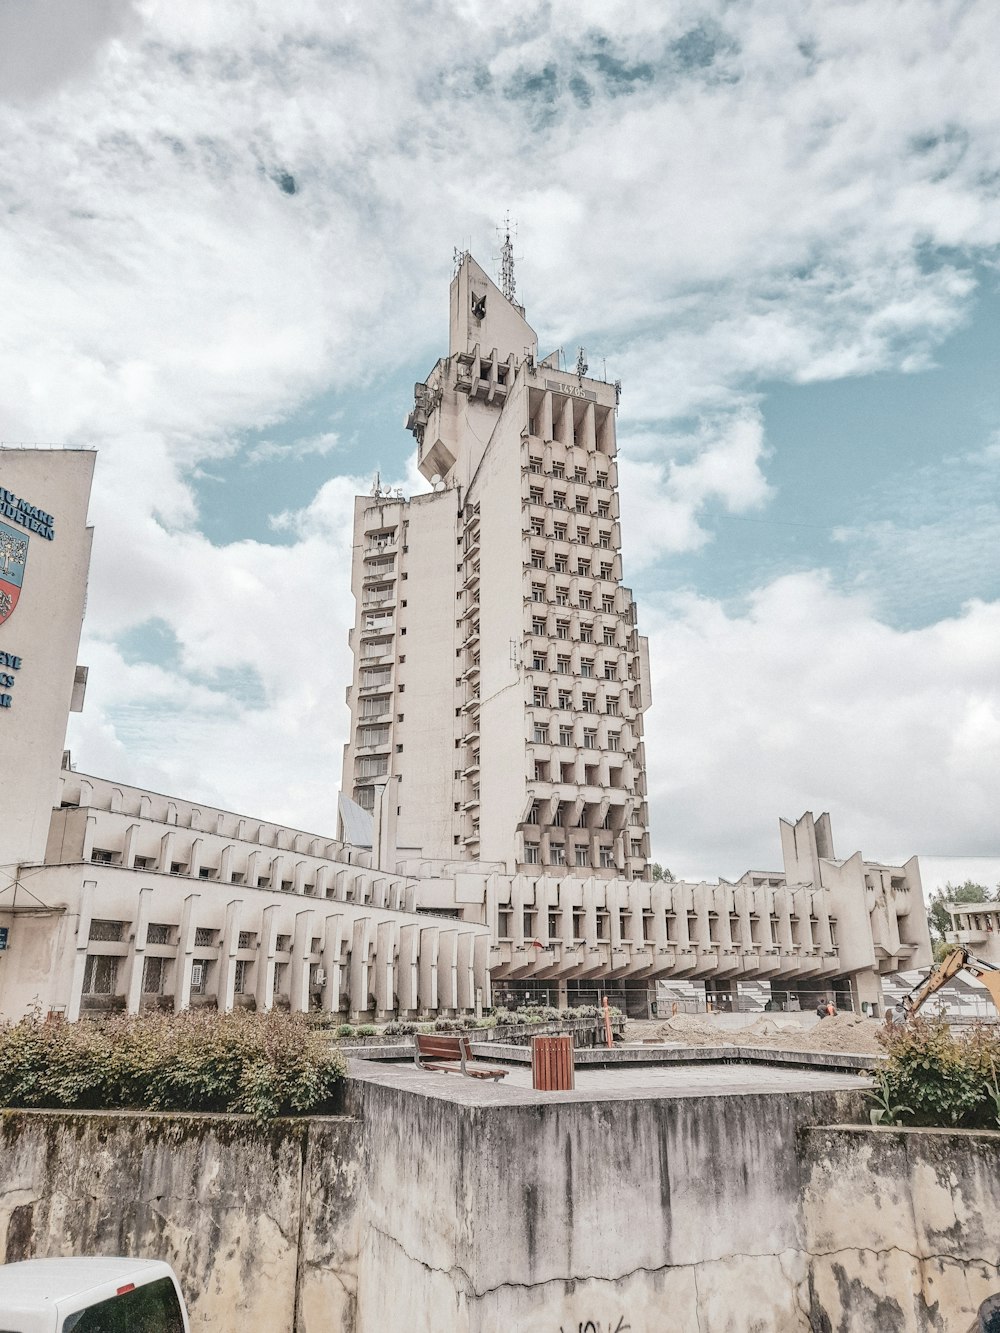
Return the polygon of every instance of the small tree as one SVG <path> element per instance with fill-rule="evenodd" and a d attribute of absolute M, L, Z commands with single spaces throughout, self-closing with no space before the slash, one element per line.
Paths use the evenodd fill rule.
<path fill-rule="evenodd" d="M 956 886 L 949 882 L 942 888 L 931 894 L 927 910 L 929 930 L 936 957 L 947 951 L 945 933 L 952 929 L 952 919 L 945 905 L 949 903 L 971 903 L 1000 901 L 1000 887 L 995 894 L 985 886 L 967 879 L 963 884 Z"/>
<path fill-rule="evenodd" d="M 653 863 L 651 869 L 653 881 L 675 882 L 675 877 L 669 868 L 665 868 L 659 863 Z"/>

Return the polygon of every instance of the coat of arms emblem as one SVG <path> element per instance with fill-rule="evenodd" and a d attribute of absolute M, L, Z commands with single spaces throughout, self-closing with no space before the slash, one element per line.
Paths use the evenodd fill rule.
<path fill-rule="evenodd" d="M 30 537 L 0 522 L 0 626 L 4 623 L 14 611 L 20 596 Z"/>

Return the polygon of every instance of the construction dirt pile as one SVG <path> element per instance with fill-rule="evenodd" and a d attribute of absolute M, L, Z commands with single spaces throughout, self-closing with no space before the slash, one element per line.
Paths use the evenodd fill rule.
<path fill-rule="evenodd" d="M 746 1027 L 736 1030 L 716 1025 L 709 1016 L 679 1013 L 663 1023 L 627 1023 L 626 1041 L 660 1042 L 700 1047 L 724 1045 L 806 1051 L 869 1054 L 885 1053 L 876 1039 L 882 1025 L 876 1020 L 851 1013 L 844 1013 L 821 1019 L 815 1026 L 805 1027 L 795 1020 L 776 1015 L 764 1015 Z"/>

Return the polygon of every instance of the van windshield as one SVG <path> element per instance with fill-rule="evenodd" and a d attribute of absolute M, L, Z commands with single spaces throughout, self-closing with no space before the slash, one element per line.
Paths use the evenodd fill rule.
<path fill-rule="evenodd" d="M 172 1281 L 168 1278 L 162 1278 L 69 1315 L 62 1325 L 62 1333 L 184 1333 L 183 1317 Z"/>

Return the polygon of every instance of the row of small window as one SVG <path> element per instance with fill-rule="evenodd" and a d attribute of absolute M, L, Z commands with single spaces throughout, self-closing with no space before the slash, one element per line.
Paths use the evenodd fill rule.
<path fill-rule="evenodd" d="M 584 643 L 591 644 L 596 643 L 593 624 L 579 624 L 578 641 Z M 549 637 L 547 620 L 537 617 L 532 617 L 531 634 L 538 637 Z M 566 641 L 571 638 L 571 627 L 568 621 L 557 619 L 555 623 L 555 638 Z M 603 626 L 600 639 L 605 647 L 615 647 L 617 642 L 616 630 L 609 626 Z"/>
<path fill-rule="evenodd" d="M 549 725 L 535 722 L 533 726 L 532 742 L 538 744 L 549 744 L 556 743 L 561 746 L 576 746 L 573 726 L 559 726 L 558 731 L 558 742 L 552 742 Z M 584 728 L 582 732 L 582 749 L 596 749 L 601 748 L 598 743 L 598 729 Z M 608 731 L 604 749 L 617 752 L 621 750 L 621 733 Z"/>
<path fill-rule="evenodd" d="M 553 461 L 549 474 L 554 479 L 567 479 L 568 475 L 565 465 L 561 462 Z M 573 468 L 572 479 L 576 484 L 588 484 L 587 468 L 578 466 Z M 536 475 L 541 475 L 543 471 L 542 459 L 532 455 L 529 459 L 528 466 L 529 472 Z M 607 488 L 609 482 L 608 473 L 599 469 L 596 474 L 594 485 Z"/>
<path fill-rule="evenodd" d="M 589 495 L 578 493 L 573 500 L 573 512 L 583 515 L 590 515 L 595 512 L 597 518 L 608 519 L 612 518 L 610 502 L 601 499 L 597 502 L 596 511 L 591 511 Z M 546 503 L 544 487 L 531 485 L 528 490 L 528 503 L 541 505 Z M 568 509 L 568 499 L 566 491 L 552 490 L 551 506 L 556 509 Z"/>
<path fill-rule="evenodd" d="M 551 535 L 552 540 L 566 542 L 570 541 L 567 523 L 553 520 Z M 546 537 L 544 518 L 532 517 L 529 521 L 528 530 L 533 537 Z M 592 544 L 590 538 L 590 529 L 577 525 L 573 541 L 579 544 Z M 612 550 L 612 538 L 610 532 L 600 531 L 595 545 L 601 549 Z M 608 572 L 600 577 L 612 578 L 612 567 L 607 565 Z"/>
<path fill-rule="evenodd" d="M 91 854 L 91 863 L 107 865 L 122 865 L 122 853 L 104 849 L 94 848 Z M 143 872 L 155 872 L 158 868 L 157 858 L 152 856 L 135 856 L 132 869 Z M 169 866 L 169 874 L 177 876 L 189 876 L 189 862 L 170 861 Z M 219 875 L 219 867 L 199 867 L 197 878 L 204 880 L 216 880 Z M 227 882 L 234 884 L 242 884 L 246 881 L 244 872 L 232 871 Z M 259 877 L 254 884 L 259 888 L 272 888 L 270 877 Z M 282 891 L 291 892 L 293 888 L 293 880 L 281 880 L 279 886 Z M 305 891 L 308 895 L 314 890 L 315 885 L 305 885 Z"/>
<path fill-rule="evenodd" d="M 566 803 L 559 801 L 551 817 L 550 826 L 560 828 L 565 827 L 565 812 L 571 807 Z M 540 802 L 534 801 L 525 822 L 530 826 L 538 826 L 540 822 Z M 610 830 L 612 826 L 612 813 L 608 809 L 597 827 L 602 830 Z M 584 807 L 574 827 L 580 829 L 589 828 L 587 811 Z"/>
<path fill-rule="evenodd" d="M 545 864 L 560 866 L 570 864 L 566 858 L 565 844 L 550 842 L 548 858 Z M 590 847 L 579 843 L 573 847 L 573 865 L 578 868 L 591 866 Z M 543 864 L 540 843 L 525 843 L 525 864 Z M 616 867 L 613 849 L 602 847 L 599 851 L 599 866 L 605 869 Z"/>
<path fill-rule="evenodd" d="M 578 785 L 577 768 L 576 759 L 565 762 L 535 759 L 533 763 L 533 777 L 535 782 L 560 782 L 565 785 Z M 595 763 L 584 764 L 582 784 L 589 787 L 605 786 L 620 790 L 632 790 L 631 786 L 626 788 L 623 768 L 618 766 L 609 768 L 607 784 L 602 783 L 599 765 Z M 611 828 L 610 813 L 601 825 L 602 828 Z M 578 826 L 585 827 L 587 822 L 584 818 Z"/>
<path fill-rule="evenodd" d="M 557 674 L 572 674 L 571 656 L 557 653 L 555 670 Z M 579 674 L 584 678 L 594 678 L 595 664 L 592 658 L 581 657 Z M 603 679 L 612 681 L 619 680 L 618 666 L 616 661 L 607 661 L 603 667 Z M 532 671 L 549 671 L 547 655 L 543 653 L 534 653 L 532 659 Z M 629 679 L 635 679 L 633 668 L 629 666 Z M 541 634 L 541 631 L 533 630 L 534 634 Z"/>
<path fill-rule="evenodd" d="M 498 912 L 498 938 L 512 939 L 513 909 L 501 907 Z M 596 939 L 610 939 L 610 913 L 605 909 L 596 909 Z M 525 939 L 537 939 L 537 912 L 528 908 L 523 911 L 522 922 Z M 586 937 L 586 915 L 583 909 L 574 909 L 572 913 L 573 938 L 582 942 Z M 548 939 L 559 940 L 559 913 L 550 911 L 547 915 Z M 643 939 L 648 942 L 652 940 L 652 914 L 643 914 Z"/>
<path fill-rule="evenodd" d="M 552 706 L 548 689 L 544 687 L 534 687 L 532 702 L 534 708 L 547 708 Z M 598 702 L 596 694 L 585 693 L 581 695 L 580 711 L 593 714 L 598 712 Z M 554 706 L 560 709 L 569 710 L 574 707 L 571 691 L 558 690 L 557 701 Z M 603 712 L 609 716 L 620 716 L 618 698 L 612 696 L 605 698 Z"/>
<path fill-rule="evenodd" d="M 578 589 L 576 605 L 581 609 L 587 610 L 596 609 L 592 592 L 588 589 Z M 616 599 L 614 593 L 602 593 L 599 599 L 599 609 L 604 614 L 616 614 Z M 556 606 L 569 606 L 570 590 L 568 586 L 556 586 L 554 597 Z M 546 598 L 546 584 L 533 582 L 531 600 L 537 602 L 544 602 Z M 546 569 L 544 552 L 532 550 L 531 568 L 541 570 Z M 567 557 L 556 556 L 554 562 L 554 573 L 569 573 Z M 582 561 L 578 563 L 576 574 L 587 578 L 590 574 L 590 562 Z"/>
<path fill-rule="evenodd" d="M 779 921 L 774 917 L 761 919 L 755 916 L 750 919 L 750 945 L 772 949 L 778 945 Z M 505 940 L 512 938 L 513 908 L 500 908 L 498 912 L 498 937 Z M 596 938 L 603 941 L 609 938 L 610 910 L 598 908 L 596 912 Z M 537 935 L 537 911 L 526 907 L 523 912 L 523 930 L 526 939 L 535 939 Z M 648 943 L 655 939 L 654 914 L 650 909 L 642 912 L 642 940 Z M 808 924 L 793 917 L 793 937 L 800 925 L 809 927 L 797 942 L 802 947 L 815 948 L 811 927 L 816 923 L 814 918 Z M 676 914 L 667 913 L 664 922 L 667 944 L 679 944 Z M 573 937 L 577 940 L 585 939 L 585 911 L 576 907 L 573 911 Z M 560 939 L 558 913 L 550 910 L 547 914 L 548 938 Z M 718 916 L 713 912 L 709 917 L 709 943 L 721 944 Z M 697 913 L 687 913 L 688 941 L 700 939 Z M 738 942 L 743 938 L 739 916 L 730 915 L 730 938 Z M 622 910 L 618 921 L 622 938 L 629 938 L 631 913 Z M 829 919 L 830 948 L 838 949 L 836 920 Z M 538 864 L 538 860 L 526 855 L 527 864 Z M 535 845 L 525 847 L 526 854 Z M 613 859 L 605 869 L 614 865 Z"/>
<path fill-rule="evenodd" d="M 86 996 L 113 996 L 119 993 L 118 986 L 120 960 L 117 956 L 93 954 L 87 957 L 81 993 Z M 147 957 L 143 963 L 142 994 L 147 996 L 163 994 L 173 960 L 161 957 Z M 193 995 L 206 993 L 213 960 L 195 958 L 192 963 L 190 988 Z M 252 964 L 251 960 L 237 960 L 234 969 L 234 995 L 245 994 Z M 281 964 L 275 964 L 275 995 L 279 991 L 281 984 Z"/>

